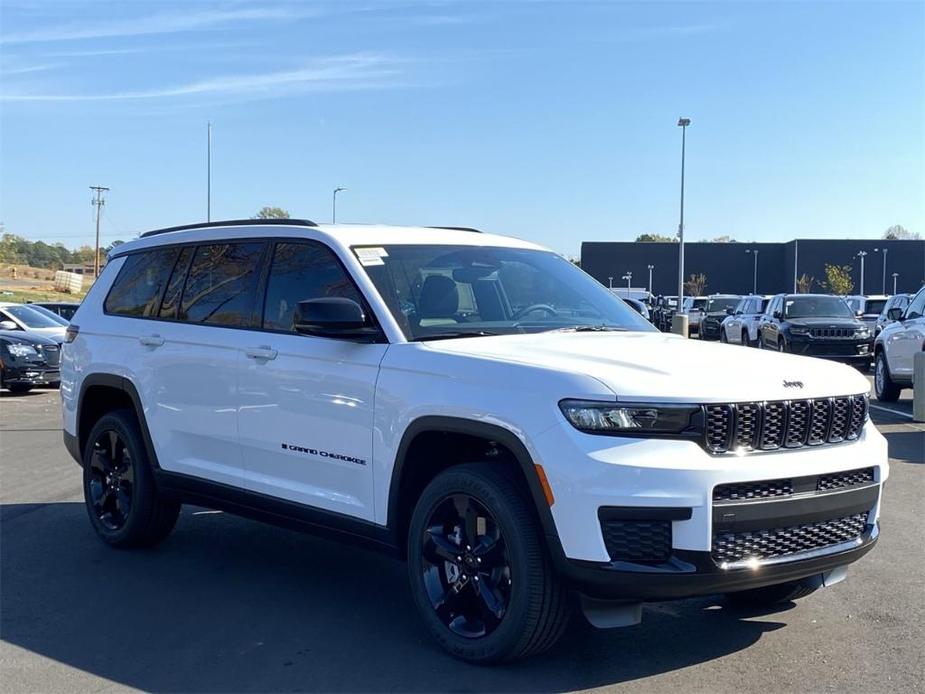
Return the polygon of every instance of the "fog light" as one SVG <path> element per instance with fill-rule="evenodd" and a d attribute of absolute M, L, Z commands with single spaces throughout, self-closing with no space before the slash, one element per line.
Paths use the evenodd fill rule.
<path fill-rule="evenodd" d="M 861 344 L 863 345 L 858 345 L 858 353 L 863 355 L 869 353 L 869 345 L 867 344 Z"/>

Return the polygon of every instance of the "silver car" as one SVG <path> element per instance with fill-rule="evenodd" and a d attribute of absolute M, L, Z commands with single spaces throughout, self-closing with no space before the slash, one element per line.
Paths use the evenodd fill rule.
<path fill-rule="evenodd" d="M 888 298 L 880 314 L 877 318 L 875 325 L 874 333 L 875 337 L 880 334 L 884 327 L 894 321 L 889 316 L 889 310 L 895 308 L 903 312 L 910 302 L 913 295 L 906 293 L 904 294 L 897 294 Z"/>
<path fill-rule="evenodd" d="M 761 320 L 771 296 L 748 295 L 742 298 L 729 315 L 723 320 L 720 330 L 720 341 L 725 342 L 747 346 L 757 346 Z"/>

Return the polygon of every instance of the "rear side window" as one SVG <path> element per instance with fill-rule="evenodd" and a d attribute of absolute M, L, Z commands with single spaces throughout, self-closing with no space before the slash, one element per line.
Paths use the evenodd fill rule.
<path fill-rule="evenodd" d="M 257 282 L 265 244 L 258 242 L 207 245 L 196 248 L 182 294 L 178 319 L 188 322 L 233 327 L 247 327 L 251 325 L 256 298 Z"/>
<path fill-rule="evenodd" d="M 164 318 L 175 318 L 180 297 L 189 264 L 193 254 L 194 247 L 184 247 L 180 253 L 177 259 L 163 298 L 159 312 L 159 317 Z"/>
<path fill-rule="evenodd" d="M 263 328 L 268 330 L 293 331 L 293 318 L 298 302 L 310 299 L 332 297 L 348 298 L 364 305 L 360 294 L 332 251 L 318 243 L 290 242 L 281 242 L 276 244 L 268 280 L 263 321 Z"/>
<path fill-rule="evenodd" d="M 145 317 L 154 315 L 167 280 L 176 259 L 178 251 L 174 248 L 153 250 L 130 255 L 125 261 L 107 297 L 104 306 L 107 313 L 126 316 Z"/>

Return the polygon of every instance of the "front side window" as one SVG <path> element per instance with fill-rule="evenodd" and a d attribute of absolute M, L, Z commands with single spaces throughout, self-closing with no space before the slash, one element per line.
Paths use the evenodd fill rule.
<path fill-rule="evenodd" d="M 408 339 L 420 340 L 471 335 L 512 334 L 567 329 L 655 331 L 654 327 L 602 285 L 563 258 L 551 252 L 530 249 L 441 245 L 388 245 L 384 247 L 353 248 L 358 258 Z"/>
<path fill-rule="evenodd" d="M 165 248 L 136 253 L 127 257 L 105 301 L 105 311 L 111 314 L 135 317 L 146 317 L 154 314 L 177 255 L 177 250 L 173 248 Z"/>
<path fill-rule="evenodd" d="M 784 314 L 786 318 L 826 317 L 839 318 L 854 318 L 854 312 L 845 299 L 834 296 L 790 296 L 785 299 Z"/>
<path fill-rule="evenodd" d="M 332 251 L 318 243 L 292 242 L 281 242 L 276 244 L 268 280 L 263 317 L 263 329 L 294 332 L 293 319 L 298 303 L 305 300 L 334 297 L 351 299 L 363 305 L 360 294 Z"/>
<path fill-rule="evenodd" d="M 248 327 L 252 324 L 258 277 L 265 244 L 261 242 L 246 242 L 198 246 L 195 251 L 184 287 L 177 318 L 181 321 L 231 327 Z"/>
<path fill-rule="evenodd" d="M 921 289 L 918 293 L 912 300 L 906 310 L 905 315 L 906 319 L 918 318 L 925 314 L 925 289 Z"/>

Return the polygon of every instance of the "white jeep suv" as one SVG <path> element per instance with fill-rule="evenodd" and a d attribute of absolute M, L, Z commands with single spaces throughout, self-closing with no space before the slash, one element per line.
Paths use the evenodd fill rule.
<path fill-rule="evenodd" d="M 556 642 L 576 604 L 597 627 L 633 624 L 643 602 L 725 592 L 731 599 L 770 603 L 798 598 L 844 577 L 846 567 L 871 549 L 877 537 L 882 484 L 888 475 L 886 442 L 868 420 L 866 379 L 853 369 L 812 359 L 708 344 L 658 332 L 618 298 L 564 258 L 527 242 L 463 229 L 320 225 L 297 220 L 246 221 L 158 230 L 117 247 L 69 327 L 61 371 L 65 446 L 82 467 L 88 519 L 103 542 L 124 548 L 155 544 L 170 534 L 182 503 L 209 507 L 362 543 L 406 558 L 413 599 L 433 636 L 453 655 L 475 662 L 494 662 L 541 652 Z"/>
<path fill-rule="evenodd" d="M 916 353 L 925 350 L 925 286 L 910 301 L 904 310 L 899 308 L 891 308 L 887 318 L 893 321 L 884 327 L 877 337 L 874 344 L 875 364 L 874 382 L 876 395 L 879 400 L 890 402 L 898 400 L 902 389 L 913 387 L 914 357 Z"/>

